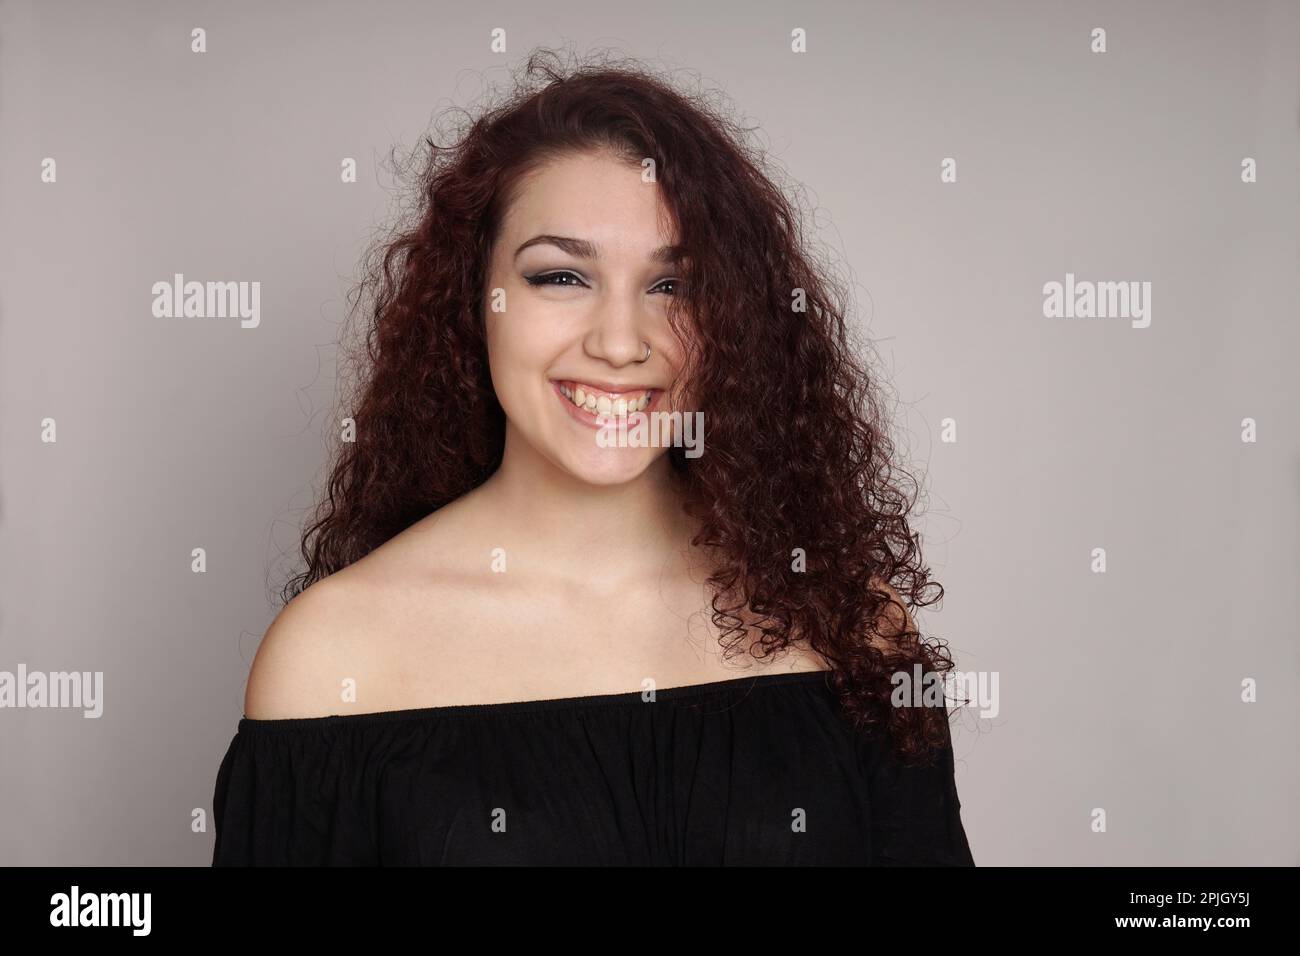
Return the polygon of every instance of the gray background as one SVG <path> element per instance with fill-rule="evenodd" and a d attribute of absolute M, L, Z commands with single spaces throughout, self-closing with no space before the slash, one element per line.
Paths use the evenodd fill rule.
<path fill-rule="evenodd" d="M 207 864 L 213 834 L 190 832 L 193 808 L 210 809 L 215 773 L 241 712 L 244 681 L 324 463 L 322 439 L 334 397 L 334 343 L 360 253 L 397 198 L 381 164 L 391 146 L 413 147 L 441 107 L 471 104 L 537 44 L 614 48 L 722 90 L 802 191 L 820 239 L 852 281 L 859 316 L 890 376 L 903 451 L 924 479 L 924 552 L 948 597 L 918 620 L 948 642 L 960 668 L 999 672 L 1002 712 L 990 721 L 965 711 L 954 729 L 963 814 L 977 864 L 1298 864 L 1297 726 L 1300 443 L 1297 357 L 1300 4 L 1292 2 L 972 3 L 445 4 L 419 3 L 3 3 L 0 13 L 0 669 L 104 671 L 106 712 L 98 721 L 63 710 L 0 710 L 0 862 L 7 864 Z M 243 330 L 236 319 L 154 319 L 150 286 L 177 271 L 194 279 L 262 282 L 262 326 Z M 1082 279 L 1151 281 L 1153 321 L 1045 319 L 1041 287 L 1070 271 Z M 339 183 L 342 157 L 358 158 L 360 183 Z M 189 53 L 191 27 L 207 28 L 208 53 Z M 957 157 L 958 183 L 939 183 L 939 161 Z M 1259 703 L 1239 702 L 1242 678 L 1259 680 Z M 791 28 L 808 30 L 808 53 L 789 53 Z M 507 29 L 509 53 L 489 52 L 491 28 Z M 1108 29 L 1108 53 L 1088 52 L 1094 26 Z M 1259 182 L 1240 182 L 1241 157 L 1258 160 Z M 58 444 L 40 443 L 43 417 L 58 419 Z M 58 185 L 39 181 L 44 156 L 58 160 Z M 1107 548 L 1109 573 L 1091 573 L 1090 550 Z M 1239 441 L 1242 418 L 1258 420 L 1258 444 Z M 193 547 L 207 548 L 207 573 L 189 571 Z M 1090 832 L 1092 808 L 1107 809 L 1108 832 Z M 939 441 L 940 422 L 956 419 L 957 443 Z"/>

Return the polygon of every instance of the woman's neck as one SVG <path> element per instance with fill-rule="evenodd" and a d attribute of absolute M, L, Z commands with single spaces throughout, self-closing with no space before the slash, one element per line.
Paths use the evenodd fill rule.
<path fill-rule="evenodd" d="M 642 473 L 628 482 L 607 485 L 587 483 L 558 467 L 521 440 L 508 439 L 501 467 L 474 493 L 481 513 L 490 514 L 508 552 L 513 548 L 526 566 L 546 568 L 548 572 L 566 580 L 585 581 L 596 587 L 665 571 L 666 562 L 676 567 L 691 560 L 689 543 L 693 525 L 682 509 L 680 491 L 667 456 L 662 454 Z"/>

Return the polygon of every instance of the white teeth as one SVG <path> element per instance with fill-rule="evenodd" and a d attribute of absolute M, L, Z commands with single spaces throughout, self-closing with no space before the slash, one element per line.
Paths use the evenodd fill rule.
<path fill-rule="evenodd" d="M 630 413 L 644 410 L 651 402 L 651 392 L 644 392 L 635 397 L 628 395 L 621 395 L 611 399 L 608 395 L 599 395 L 586 391 L 583 387 L 561 384 L 558 389 L 564 397 L 577 406 L 595 414 L 625 417 Z"/>

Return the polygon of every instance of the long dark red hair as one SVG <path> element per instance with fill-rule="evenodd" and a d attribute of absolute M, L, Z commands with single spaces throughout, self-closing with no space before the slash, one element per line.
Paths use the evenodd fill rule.
<path fill-rule="evenodd" d="M 417 166 L 418 200 L 410 215 L 374 248 L 355 296 L 368 320 L 353 357 L 353 391 L 344 398 L 356 423 L 355 440 L 337 443 L 326 492 L 300 540 L 306 567 L 283 587 L 286 603 L 308 586 L 359 559 L 402 530 L 481 484 L 502 462 L 505 418 L 489 379 L 483 313 L 488 255 L 515 185 L 524 173 L 569 150 L 612 149 L 638 166 L 649 157 L 689 263 L 673 304 L 672 322 L 689 349 L 683 375 L 706 421 L 705 453 L 697 459 L 669 450 L 685 508 L 702 530 L 693 542 L 714 557 L 712 616 L 727 654 L 746 650 L 760 658 L 802 640 L 827 660 L 846 714 L 861 730 L 885 729 L 904 760 L 929 755 L 947 736 L 945 708 L 891 706 L 891 673 L 945 672 L 953 666 L 942 642 L 921 638 L 885 584 L 912 608 L 940 601 L 944 588 L 930 580 L 908 520 L 915 483 L 898 467 L 880 394 L 847 327 L 844 290 L 806 248 L 799 217 L 741 128 L 702 95 L 688 95 L 641 64 L 628 61 L 568 62 L 552 51 L 538 51 L 514 75 L 514 88 L 465 124 L 448 146 L 427 137 Z"/>

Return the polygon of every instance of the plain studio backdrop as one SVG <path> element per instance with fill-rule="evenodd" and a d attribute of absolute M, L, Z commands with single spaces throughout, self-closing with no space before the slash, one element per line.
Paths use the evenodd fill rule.
<path fill-rule="evenodd" d="M 958 793 L 977 864 L 1298 864 L 1297 682 L 1300 678 L 1300 421 L 1299 225 L 1300 5 L 1293 2 L 865 3 L 456 4 L 412 3 L 4 3 L 0 16 L 0 670 L 102 672 L 103 716 L 56 708 L 0 709 L 0 863 L 206 865 L 212 852 L 211 801 L 218 764 L 241 716 L 244 681 L 321 476 L 334 399 L 336 338 L 360 256 L 399 198 L 387 162 L 415 146 L 443 108 L 473 105 L 538 45 L 624 53 L 723 93 L 798 193 L 815 239 L 851 283 L 855 324 L 876 341 L 907 463 L 922 480 L 922 550 L 947 597 L 917 616 L 922 629 L 947 641 L 959 670 L 998 676 L 997 715 L 962 710 L 954 722 Z M 260 284 L 259 320 L 155 316 L 153 286 L 180 274 L 188 281 Z M 1045 285 L 1129 282 L 1151 291 L 1147 318 L 1048 316 Z M 341 181 L 345 159 L 356 159 L 357 182 Z"/>

